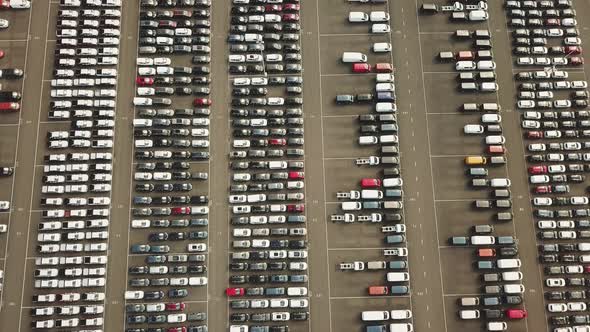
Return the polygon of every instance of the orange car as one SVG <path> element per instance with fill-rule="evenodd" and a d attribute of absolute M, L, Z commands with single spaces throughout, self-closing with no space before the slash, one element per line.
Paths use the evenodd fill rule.
<path fill-rule="evenodd" d="M 389 292 L 387 287 L 385 286 L 370 286 L 368 290 L 369 291 L 369 295 L 376 295 L 374 296 L 383 295 L 387 295 Z"/>
<path fill-rule="evenodd" d="M 477 252 L 478 257 L 492 257 L 496 256 L 496 251 L 493 249 L 478 249 Z"/>

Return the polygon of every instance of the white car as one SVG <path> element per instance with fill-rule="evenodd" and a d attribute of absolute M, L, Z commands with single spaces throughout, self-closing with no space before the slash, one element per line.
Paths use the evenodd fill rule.
<path fill-rule="evenodd" d="M 582 302 L 569 302 L 567 303 L 568 311 L 585 311 L 587 307 L 586 303 Z"/>
<path fill-rule="evenodd" d="M 581 81 L 572 81 L 571 84 L 571 89 L 586 89 L 588 86 L 587 81 L 583 81 L 579 80 Z"/>
<path fill-rule="evenodd" d="M 518 108 L 525 109 L 530 109 L 535 107 L 535 102 L 532 100 L 518 100 L 517 105 Z"/>
<path fill-rule="evenodd" d="M 566 283 L 564 278 L 549 278 L 547 279 L 546 280 L 546 286 L 549 287 L 564 287 Z"/>
<path fill-rule="evenodd" d="M 536 129 L 540 128 L 540 123 L 539 121 L 527 120 L 523 120 L 521 123 L 522 128 L 527 129 Z"/>
<path fill-rule="evenodd" d="M 569 100 L 563 99 L 559 99 L 561 100 L 554 100 L 553 103 L 553 107 L 556 108 L 567 108 L 571 107 L 571 101 Z"/>
<path fill-rule="evenodd" d="M 517 59 L 517 64 L 520 65 L 534 65 L 535 60 L 531 57 L 520 57 L 518 58 Z"/>
<path fill-rule="evenodd" d="M 539 229 L 554 229 L 557 227 L 557 223 L 555 221 L 551 220 L 541 220 L 537 222 L 537 225 Z"/>
<path fill-rule="evenodd" d="M 545 197 L 535 197 L 533 200 L 533 205 L 538 206 L 549 206 L 553 203 L 551 198 Z"/>
<path fill-rule="evenodd" d="M 240 78 L 235 78 L 233 81 L 233 85 L 236 86 L 246 86 L 251 84 L 251 82 L 250 78 L 244 77 L 238 77 Z"/>
<path fill-rule="evenodd" d="M 564 44 L 570 46 L 577 46 L 581 45 L 581 39 L 577 37 L 566 37 L 564 40 Z"/>
<path fill-rule="evenodd" d="M 230 63 L 240 63 L 245 62 L 246 58 L 245 55 L 231 54 L 228 57 Z"/>
<path fill-rule="evenodd" d="M 586 205 L 590 202 L 589 201 L 588 197 L 580 196 L 574 196 L 570 198 L 570 204 L 575 205 Z"/>
<path fill-rule="evenodd" d="M 568 309 L 566 304 L 564 303 L 551 303 L 547 305 L 547 307 L 548 311 L 553 313 L 556 312 L 567 312 Z"/>

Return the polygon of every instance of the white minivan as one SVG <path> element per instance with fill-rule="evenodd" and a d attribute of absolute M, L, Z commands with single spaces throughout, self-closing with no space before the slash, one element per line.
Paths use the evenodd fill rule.
<path fill-rule="evenodd" d="M 349 22 L 357 23 L 358 22 L 365 22 L 369 21 L 369 15 L 363 12 L 349 12 L 349 19 L 348 17 Z"/>
<path fill-rule="evenodd" d="M 361 313 L 361 317 L 362 321 L 382 321 L 387 320 L 391 317 L 388 311 L 364 311 Z"/>
<path fill-rule="evenodd" d="M 358 52 L 343 52 L 342 55 L 342 62 L 345 63 L 366 63 L 367 61 L 367 57 L 365 54 Z"/>
<path fill-rule="evenodd" d="M 472 245 L 490 245 L 495 244 L 495 239 L 493 236 L 489 236 L 475 235 L 476 236 L 471 236 L 471 238 L 470 240 Z"/>

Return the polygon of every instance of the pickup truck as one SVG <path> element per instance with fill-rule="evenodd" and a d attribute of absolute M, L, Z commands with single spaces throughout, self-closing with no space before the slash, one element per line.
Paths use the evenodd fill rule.
<path fill-rule="evenodd" d="M 339 265 L 339 269 L 345 271 L 343 270 L 359 271 L 363 271 L 365 268 L 365 264 L 364 262 L 356 261 L 355 262 L 349 263 L 340 263 Z"/>
<path fill-rule="evenodd" d="M 361 193 L 358 191 L 350 190 L 352 191 L 342 192 L 337 192 L 336 197 L 339 199 L 360 199 L 361 197 Z"/>
<path fill-rule="evenodd" d="M 388 226 L 383 226 L 381 227 L 381 231 L 384 233 L 390 232 L 401 233 L 405 233 L 406 231 L 406 226 L 402 224 L 398 224 L 394 225 Z"/>
<path fill-rule="evenodd" d="M 334 215 L 336 214 L 331 215 L 331 221 L 336 222 L 340 222 L 351 223 L 355 221 L 355 215 L 350 213 L 346 213 L 342 215 Z"/>

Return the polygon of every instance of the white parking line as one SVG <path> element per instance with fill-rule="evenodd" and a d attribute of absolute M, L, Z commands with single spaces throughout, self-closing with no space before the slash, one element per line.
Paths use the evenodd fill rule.
<path fill-rule="evenodd" d="M 428 110 L 428 105 L 426 96 L 425 81 L 425 74 L 423 71 L 423 66 L 424 58 L 422 48 L 420 33 L 420 19 L 418 14 L 419 10 L 418 1 L 414 0 L 415 6 L 417 23 L 416 27 L 418 32 L 418 42 L 420 58 L 420 68 L 422 77 L 421 87 L 425 113 L 425 131 L 426 131 L 428 154 L 432 157 L 431 140 L 429 127 Z M 435 193 L 434 174 L 431 157 L 428 160 L 430 171 L 430 184 L 432 191 L 433 200 L 436 196 Z M 442 293 L 444 294 L 444 285 L 440 250 L 437 250 L 440 279 Z M 436 205 L 434 205 L 434 217 L 435 233 L 437 245 L 440 245 L 439 240 L 438 218 L 436 209 Z M 444 324 L 444 330 L 447 331 L 447 326 L 446 309 L 444 303 L 444 297 L 442 297 L 443 302 L 442 309 Z"/>
<path fill-rule="evenodd" d="M 375 76 L 375 73 L 366 73 L 362 74 L 356 73 L 327 73 L 325 74 L 321 74 L 320 77 L 342 77 L 353 76 L 364 77 Z"/>
<path fill-rule="evenodd" d="M 320 110 L 321 146 L 322 158 L 322 175 L 324 195 L 324 203 L 327 199 L 326 194 L 326 176 L 325 157 L 324 126 L 323 98 L 322 83 L 322 75 L 320 75 L 319 93 L 320 105 L 319 104 Z M 322 67 L 321 58 L 321 47 L 320 26 L 319 1 L 315 1 L 316 5 L 316 16 L 317 40 L 318 46 L 317 55 L 318 67 L 320 71 Z M 328 223 L 325 223 L 325 229 L 326 261 L 329 261 L 329 246 Z M 332 310 L 331 301 L 328 301 L 328 310 L 329 332 L 332 332 L 333 328 L 332 319 Z M 327 278 L 329 284 L 331 280 L 330 277 L 331 269 L 327 268 Z M 331 298 L 331 287 L 327 287 L 328 298 Z M 324 216 L 326 213 L 325 203 L 324 206 Z M 309 323 L 310 328 L 311 330 L 311 323 Z"/>
<path fill-rule="evenodd" d="M 458 72 L 456 71 L 424 71 L 423 74 L 430 74 L 428 75 L 436 74 L 453 75 L 458 75 Z"/>
<path fill-rule="evenodd" d="M 320 37 L 330 37 L 349 36 L 374 36 L 372 37 L 378 36 L 377 34 L 365 33 L 345 33 L 343 34 L 334 33 L 330 34 L 319 34 Z"/>
<path fill-rule="evenodd" d="M 374 296 L 334 296 L 329 298 L 331 299 L 329 300 L 353 300 L 357 299 L 370 300 L 374 300 L 377 298 Z M 394 296 L 389 296 L 381 297 L 381 296 L 378 298 L 409 298 L 412 296 L 408 295 L 399 295 Z"/>
<path fill-rule="evenodd" d="M 337 248 L 328 248 L 328 251 L 346 251 L 365 250 L 385 250 L 401 248 L 402 247 L 353 247 L 339 247 Z"/>
<path fill-rule="evenodd" d="M 28 257 L 29 247 L 29 243 L 31 232 L 31 224 L 32 214 L 30 210 L 27 222 L 27 229 L 25 253 L 25 257 Z M 37 164 L 39 138 L 40 122 L 37 122 L 34 160 L 33 164 Z M 26 285 L 27 280 L 26 276 L 22 282 L 22 286 L 20 300 L 21 307 L 23 305 L 25 287 L 30 287 L 30 285 Z M 39 118 L 43 107 L 42 103 L 44 94 L 42 88 L 39 97 L 39 107 L 37 111 Z M 48 4 L 46 31 L 46 39 L 49 34 L 49 26 L 51 9 Z M 22 71 L 26 73 L 28 56 L 29 54 L 29 45 L 27 42 L 27 47 L 25 53 L 25 64 Z M 33 170 L 30 192 L 33 193 L 35 186 L 35 167 Z M 45 45 L 43 56 L 43 69 L 45 68 L 47 57 L 47 42 Z M 29 17 L 28 35 L 30 35 L 30 31 L 32 19 L 33 9 L 31 5 Z M 22 309 L 19 313 L 18 331 L 21 331 L 22 317 Z M 31 194 L 29 205 L 29 210 L 32 209 L 34 195 Z M 26 275 L 27 264 L 23 264 L 23 271 L 22 276 Z M 22 88 L 24 88 L 25 80 L 27 79 L 26 75 L 23 79 Z M 41 80 L 43 80 L 45 76 L 45 70 L 43 70 Z M 21 90 L 23 94 L 27 92 Z"/>
<path fill-rule="evenodd" d="M 456 158 L 460 157 L 463 158 L 471 155 L 454 154 L 450 154 L 448 155 L 431 155 L 431 158 Z"/>
<path fill-rule="evenodd" d="M 360 115 L 356 114 L 351 114 L 349 115 L 322 115 L 322 118 L 342 118 L 357 117 Z"/>

